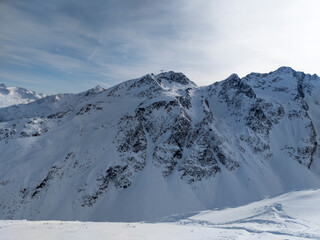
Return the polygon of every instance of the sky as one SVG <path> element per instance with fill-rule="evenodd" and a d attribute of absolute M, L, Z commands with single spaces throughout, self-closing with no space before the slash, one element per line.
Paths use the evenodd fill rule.
<path fill-rule="evenodd" d="M 162 70 L 182 72 L 199 86 L 208 85 L 226 78 L 234 72 L 241 77 L 252 72 L 270 72 L 282 66 L 290 66 L 296 70 L 308 73 L 320 73 L 319 59 L 320 55 L 320 1 L 316 0 L 145 0 L 23 0 L 0 0 L 0 81 L 9 86 L 20 86 L 48 94 L 83 91 L 98 85 L 107 88 L 126 80 L 137 78 L 149 73 L 158 73 Z"/>

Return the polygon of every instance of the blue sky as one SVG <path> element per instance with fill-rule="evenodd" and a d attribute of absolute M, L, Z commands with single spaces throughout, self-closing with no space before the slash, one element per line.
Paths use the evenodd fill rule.
<path fill-rule="evenodd" d="M 320 29 L 318 25 L 320 21 L 320 5 L 318 0 L 207 0 L 164 0 L 160 1 L 146 0 L 47 0 L 1 0 L 0 5 L 0 81 L 10 86 L 21 86 L 44 93 L 79 92 L 96 86 L 109 87 L 128 79 L 139 77 L 147 73 L 173 70 L 182 72 L 199 85 L 207 85 L 226 78 L 233 72 L 243 76 L 251 72 L 269 72 L 283 65 L 311 73 L 320 73 L 319 56 Z"/>

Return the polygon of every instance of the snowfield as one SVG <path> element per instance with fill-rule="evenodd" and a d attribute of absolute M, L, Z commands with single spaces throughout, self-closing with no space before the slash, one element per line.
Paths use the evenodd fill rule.
<path fill-rule="evenodd" d="M 36 221 L 14 220 L 4 220 L 0 221 L 0 239 L 4 239 L 8 240 L 15 239 L 78 239 L 119 239 L 123 240 L 128 239 L 215 239 L 320 239 L 320 190 L 310 190 L 296 191 L 278 196 L 268 198 L 243 206 L 235 208 L 228 208 L 176 215 L 174 215 L 150 222 L 133 222 L 129 223 L 119 222 L 89 222 L 67 221 Z"/>

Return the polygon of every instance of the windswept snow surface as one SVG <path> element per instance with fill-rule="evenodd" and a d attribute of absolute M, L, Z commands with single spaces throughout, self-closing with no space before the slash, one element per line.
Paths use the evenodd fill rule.
<path fill-rule="evenodd" d="M 108 222 L 103 223 L 85 222 L 40 221 L 30 222 L 32 221 L 18 220 L 0 221 L 0 239 L 11 240 L 15 239 L 24 240 L 47 239 L 45 240 L 58 239 L 70 239 L 82 240 L 93 239 L 97 240 L 102 239 L 114 240 L 157 239 L 161 240 L 178 239 L 255 239 L 298 239 L 320 239 L 320 190 L 305 190 L 292 192 L 278 196 L 269 198 L 243 206 L 235 208 L 229 208 L 177 215 L 170 216 L 153 222 L 136 222 L 126 223 L 116 222 L 112 223 Z"/>
<path fill-rule="evenodd" d="M 5 84 L 1 83 L 0 86 L 0 108 L 7 107 L 12 105 L 29 103 L 41 98 L 45 96 L 44 94 L 39 94 L 33 91 L 24 88 L 18 87 L 7 87 Z"/>

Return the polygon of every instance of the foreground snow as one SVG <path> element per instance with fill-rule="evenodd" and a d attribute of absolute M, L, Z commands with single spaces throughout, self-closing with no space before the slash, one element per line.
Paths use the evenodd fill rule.
<path fill-rule="evenodd" d="M 280 196 L 269 198 L 240 207 L 194 213 L 189 213 L 182 215 L 175 215 L 152 222 L 121 223 L 83 222 L 41 221 L 0 221 L 0 239 L 94 239 L 320 239 L 320 190 L 305 190 L 284 194 Z"/>

